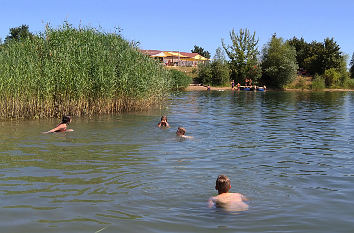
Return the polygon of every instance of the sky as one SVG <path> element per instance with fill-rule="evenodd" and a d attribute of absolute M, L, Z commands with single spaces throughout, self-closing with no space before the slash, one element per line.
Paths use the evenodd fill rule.
<path fill-rule="evenodd" d="M 221 41 L 223 38 L 226 44 L 231 44 L 229 33 L 233 28 L 236 32 L 246 28 L 255 33 L 259 40 L 258 47 L 260 51 L 275 32 L 277 36 L 287 39 L 303 37 L 307 42 L 315 41 L 322 42 L 326 37 L 333 38 L 337 42 L 343 52 L 351 57 L 354 51 L 354 0 L 299 0 L 295 1 L 287 0 L 220 0 L 216 1 L 206 0 L 177 0 L 173 1 L 151 0 L 55 0 L 0 0 L 0 37 L 3 41 L 9 33 L 9 29 L 24 24 L 28 25 L 31 32 L 36 33 L 44 32 L 45 26 L 48 22 L 54 28 L 60 27 L 66 20 L 75 27 L 79 25 L 100 28 L 106 32 L 116 32 L 115 28 L 120 28 L 123 36 L 126 40 L 139 42 L 141 49 L 171 50 L 176 51 L 190 52 L 196 44 L 214 55 L 217 48 L 221 46 Z"/>

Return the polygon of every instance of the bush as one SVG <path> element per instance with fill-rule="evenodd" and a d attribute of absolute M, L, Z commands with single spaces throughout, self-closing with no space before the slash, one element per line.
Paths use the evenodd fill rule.
<path fill-rule="evenodd" d="M 283 38 L 278 38 L 274 35 L 268 44 L 264 47 L 263 51 L 262 62 L 262 69 L 263 73 L 262 77 L 260 81 L 268 86 L 270 86 L 278 88 L 282 88 L 286 85 L 292 82 L 296 77 L 298 66 L 296 62 L 296 52 L 294 48 L 288 44 L 283 42 Z"/>
<path fill-rule="evenodd" d="M 223 63 L 220 61 L 215 61 L 211 63 L 212 80 L 211 78 L 212 85 L 217 86 L 224 86 L 229 84 L 230 76 L 229 72 L 229 68 L 228 64 L 224 63 Z"/>
<path fill-rule="evenodd" d="M 354 89 L 354 79 L 347 79 L 345 85 L 345 87 L 350 89 Z"/>
<path fill-rule="evenodd" d="M 314 90 L 323 90 L 325 87 L 325 79 L 320 76 L 321 75 L 316 74 L 314 77 L 314 80 L 313 78 L 311 89 Z"/>
<path fill-rule="evenodd" d="M 197 82 L 202 84 L 205 85 L 209 85 L 211 84 L 212 76 L 212 72 L 211 65 L 208 63 L 203 64 L 203 63 L 198 65 L 198 74 L 196 80 Z"/>
<path fill-rule="evenodd" d="M 172 81 L 172 90 L 180 90 L 185 88 L 192 82 L 192 78 L 184 73 L 180 71 L 171 69 L 173 70 L 170 70 L 170 74 Z"/>

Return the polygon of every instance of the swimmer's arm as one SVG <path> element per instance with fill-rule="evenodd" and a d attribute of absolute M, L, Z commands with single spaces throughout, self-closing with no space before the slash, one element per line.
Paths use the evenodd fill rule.
<path fill-rule="evenodd" d="M 245 196 L 241 194 L 242 201 L 249 201 L 249 199 Z"/>
<path fill-rule="evenodd" d="M 170 127 L 168 122 L 166 122 L 166 127 L 169 128 Z"/>
<path fill-rule="evenodd" d="M 216 201 L 215 197 L 210 197 L 208 201 L 208 207 L 211 208 L 215 205 L 215 201 Z"/>
<path fill-rule="evenodd" d="M 43 133 L 52 133 L 58 131 L 64 130 L 66 127 L 65 125 L 61 124 L 56 127 L 46 132 Z"/>

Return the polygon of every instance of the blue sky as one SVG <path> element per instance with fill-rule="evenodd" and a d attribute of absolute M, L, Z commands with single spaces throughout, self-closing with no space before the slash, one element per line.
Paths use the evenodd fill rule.
<path fill-rule="evenodd" d="M 126 0 L 122 1 L 104 0 L 99 1 L 89 0 L 0 0 L 0 38 L 4 39 L 9 34 L 9 28 L 27 24 L 31 32 L 38 33 L 44 31 L 45 24 L 49 22 L 52 27 L 58 27 L 66 20 L 75 26 L 80 24 L 85 26 L 100 27 L 107 32 L 114 32 L 114 27 L 120 27 L 125 38 L 129 40 L 139 41 L 142 49 L 172 50 L 190 52 L 194 45 L 200 46 L 214 54 L 217 47 L 221 46 L 221 39 L 224 38 L 226 43 L 229 43 L 229 33 L 233 28 L 237 31 L 241 28 L 248 28 L 251 32 L 255 31 L 259 41 L 259 50 L 265 45 L 274 33 L 286 39 L 294 37 L 302 37 L 309 42 L 314 40 L 322 42 L 326 37 L 333 37 L 340 46 L 343 52 L 351 56 L 354 51 L 354 0 L 299 0 L 295 1 L 285 0 L 255 0 L 251 1 L 227 0 L 212 1 L 206 0 L 177 0 L 173 1 L 151 0 Z"/>

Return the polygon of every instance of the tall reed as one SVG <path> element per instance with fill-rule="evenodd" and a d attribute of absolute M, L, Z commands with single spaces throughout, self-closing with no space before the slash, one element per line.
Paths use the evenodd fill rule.
<path fill-rule="evenodd" d="M 55 29 L 47 26 L 45 32 L 34 37 L 17 41 L 13 40 L 1 45 L 0 52 L 0 118 L 38 118 L 58 116 L 62 114 L 81 115 L 88 115 L 100 113 L 111 113 L 123 111 L 144 109 L 159 101 L 170 91 L 172 83 L 171 74 L 155 61 L 144 55 L 130 43 L 117 34 L 102 32 L 94 28 L 85 27 L 75 28 L 66 23 L 62 27 Z"/>

